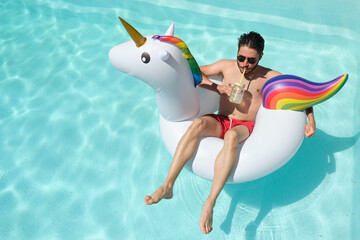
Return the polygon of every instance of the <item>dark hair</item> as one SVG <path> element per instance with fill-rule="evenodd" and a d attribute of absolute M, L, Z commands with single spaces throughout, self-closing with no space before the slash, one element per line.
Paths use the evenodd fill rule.
<path fill-rule="evenodd" d="M 252 32 L 242 34 L 239 39 L 238 46 L 239 49 L 242 46 L 247 46 L 256 50 L 257 50 L 258 54 L 260 55 L 263 51 L 265 42 L 262 36 L 258 33 L 251 31 Z"/>

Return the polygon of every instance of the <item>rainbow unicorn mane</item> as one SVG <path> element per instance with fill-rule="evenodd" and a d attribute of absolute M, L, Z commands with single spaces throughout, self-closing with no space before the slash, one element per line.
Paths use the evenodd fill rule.
<path fill-rule="evenodd" d="M 154 34 L 153 39 L 157 39 L 163 42 L 167 42 L 172 44 L 178 47 L 182 52 L 187 60 L 187 61 L 192 72 L 193 77 L 194 81 L 194 85 L 195 87 L 202 82 L 202 74 L 198 65 L 195 59 L 192 55 L 189 49 L 185 43 L 185 42 L 178 38 L 173 36 L 163 36 L 155 35 Z"/>

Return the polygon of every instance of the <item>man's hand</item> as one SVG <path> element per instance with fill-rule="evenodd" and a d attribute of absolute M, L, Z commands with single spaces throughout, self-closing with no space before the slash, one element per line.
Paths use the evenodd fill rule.
<path fill-rule="evenodd" d="M 217 90 L 218 92 L 221 96 L 230 97 L 231 91 L 232 91 L 232 87 L 229 85 L 230 86 L 222 85 L 217 85 Z"/>
<path fill-rule="evenodd" d="M 313 107 L 309 107 L 311 108 L 306 109 L 306 113 L 308 118 L 308 123 L 305 128 L 305 134 L 306 138 L 309 138 L 315 135 L 316 127 L 316 125 L 313 111 Z"/>
<path fill-rule="evenodd" d="M 309 137 L 315 136 L 316 133 L 315 132 L 316 127 L 314 123 L 309 122 L 306 126 L 305 129 L 305 134 L 306 138 L 311 138 Z"/>

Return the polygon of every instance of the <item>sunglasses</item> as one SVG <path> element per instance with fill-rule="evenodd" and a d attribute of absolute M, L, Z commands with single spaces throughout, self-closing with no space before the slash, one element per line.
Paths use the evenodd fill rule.
<path fill-rule="evenodd" d="M 240 62 L 244 62 L 246 58 L 248 60 L 248 63 L 253 64 L 255 64 L 257 60 L 255 59 L 257 58 L 247 58 L 245 56 L 239 55 L 238 57 L 237 55 L 237 60 Z"/>

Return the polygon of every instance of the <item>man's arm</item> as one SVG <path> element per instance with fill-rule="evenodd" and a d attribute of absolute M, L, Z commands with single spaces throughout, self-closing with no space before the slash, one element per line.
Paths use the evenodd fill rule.
<path fill-rule="evenodd" d="M 223 95 L 230 96 L 231 92 L 231 87 L 229 86 L 222 85 L 218 85 L 209 80 L 207 76 L 210 76 L 223 75 L 223 71 L 227 66 L 229 64 L 229 60 L 220 60 L 220 61 L 213 63 L 213 64 L 201 66 L 200 69 L 201 70 L 203 79 L 199 86 L 216 92 L 221 95 Z"/>
<path fill-rule="evenodd" d="M 309 107 L 311 108 L 306 109 L 306 113 L 308 118 L 308 122 L 305 129 L 305 134 L 306 138 L 309 138 L 315 135 L 316 125 L 313 111 L 313 107 Z"/>

